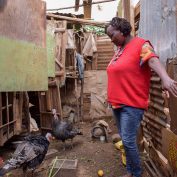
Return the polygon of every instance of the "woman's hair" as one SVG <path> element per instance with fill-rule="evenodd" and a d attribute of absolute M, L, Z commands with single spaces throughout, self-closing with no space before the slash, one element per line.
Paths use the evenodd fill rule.
<path fill-rule="evenodd" d="M 130 24 L 126 19 L 117 17 L 113 17 L 115 18 L 112 18 L 111 22 L 108 24 L 111 25 L 113 27 L 117 30 L 118 30 L 123 33 L 124 36 L 128 36 L 130 33 L 132 29 L 132 28 Z"/>

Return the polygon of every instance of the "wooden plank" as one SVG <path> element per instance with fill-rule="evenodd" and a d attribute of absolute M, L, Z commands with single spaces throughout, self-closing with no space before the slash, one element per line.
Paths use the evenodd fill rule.
<path fill-rule="evenodd" d="M 33 0 L 28 1 L 28 0 L 21 1 L 19 0 L 7 0 L 1 1 L 0 16 L 0 23 L 1 21 L 0 30 L 0 84 L 0 91 L 24 91 L 47 90 L 47 69 L 46 44 L 46 37 L 45 20 L 46 22 L 45 13 L 45 2 L 41 1 Z"/>
<path fill-rule="evenodd" d="M 61 68 L 63 69 L 64 68 L 62 63 L 56 59 L 55 60 L 56 64 Z"/>
<path fill-rule="evenodd" d="M 62 109 L 61 104 L 60 89 L 58 84 L 55 79 L 54 81 L 50 81 L 49 88 L 48 92 L 40 92 L 39 96 L 40 110 L 40 115 L 41 129 L 45 131 L 46 130 L 51 130 L 52 123 L 53 117 L 53 113 L 52 115 L 51 109 L 56 109 L 58 115 L 62 120 Z"/>
<path fill-rule="evenodd" d="M 108 24 L 107 22 L 100 22 L 89 20 L 82 19 L 69 17 L 59 15 L 55 15 L 51 13 L 49 13 L 48 12 L 47 17 L 53 18 L 52 17 L 57 19 L 60 20 L 66 20 L 73 23 L 78 23 L 91 25 L 100 26 L 104 26 Z"/>
<path fill-rule="evenodd" d="M 65 67 L 62 68 L 61 66 L 65 66 L 66 53 L 67 37 L 66 29 L 67 27 L 67 23 L 65 20 L 61 22 L 58 22 L 58 28 L 62 28 L 66 30 L 64 31 L 66 32 L 58 34 L 57 32 L 57 44 L 58 52 L 57 56 L 56 61 L 58 61 L 56 68 L 57 71 L 56 72 L 55 76 L 61 77 L 56 79 L 60 80 L 59 81 L 59 84 L 62 85 L 65 81 Z M 59 64 L 60 62 L 60 66 Z"/>
<path fill-rule="evenodd" d="M 10 131 L 8 129 L 9 125 L 15 123 L 17 121 L 15 120 L 9 122 L 5 124 L 4 123 L 1 127 L 0 125 L 0 129 L 6 127 L 7 127 L 7 132 Z M 7 137 L 10 138 L 8 135 L 8 133 L 7 133 Z"/>
<path fill-rule="evenodd" d="M 51 95 L 49 91 L 47 91 L 46 94 L 46 110 L 48 111 L 52 111 L 52 104 L 51 101 L 52 103 L 51 96 Z"/>
<path fill-rule="evenodd" d="M 135 9 L 134 12 L 135 10 L 134 14 L 135 18 L 140 14 L 140 0 L 135 7 Z"/>
<path fill-rule="evenodd" d="M 171 174 L 171 169 L 169 164 L 167 160 L 163 155 L 161 152 L 156 149 L 151 141 L 152 140 L 148 140 L 148 142 L 146 138 L 142 139 L 144 140 L 145 149 L 148 153 L 150 158 L 157 164 L 155 165 L 159 167 L 157 168 L 164 174 L 161 176 L 173 176 L 175 175 Z"/>
<path fill-rule="evenodd" d="M 157 177 L 157 175 L 153 169 L 148 165 L 148 162 L 144 162 L 145 167 L 148 173 L 151 177 Z"/>
<path fill-rule="evenodd" d="M 46 37 L 47 35 L 46 41 L 47 39 L 46 43 L 47 41 L 47 53 L 48 69 L 48 77 L 54 77 L 55 75 L 55 37 L 54 30 L 56 29 L 56 25 L 53 20 L 48 20 L 47 23 L 47 30 L 46 35 L 47 33 Z"/>

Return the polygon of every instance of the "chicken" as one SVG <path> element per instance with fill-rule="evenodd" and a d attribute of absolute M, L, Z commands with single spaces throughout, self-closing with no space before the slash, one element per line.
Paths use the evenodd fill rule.
<path fill-rule="evenodd" d="M 18 145 L 14 153 L 10 159 L 6 161 L 2 168 L 0 170 L 0 176 L 2 176 L 14 169 L 22 167 L 23 168 L 24 176 L 26 176 L 26 173 L 27 169 L 31 169 L 33 174 L 37 166 L 41 164 L 44 159 L 48 149 L 50 142 L 50 140 L 52 137 L 50 133 L 47 133 L 45 137 L 40 135 L 34 136 L 30 136 L 26 137 L 22 143 Z"/>
<path fill-rule="evenodd" d="M 74 137 L 77 135 L 83 135 L 83 133 L 78 129 L 73 127 L 72 123 L 66 121 L 60 120 L 59 119 L 56 113 L 56 110 L 54 109 L 53 108 L 52 112 L 54 116 L 54 118 L 52 128 L 53 135 L 57 140 L 61 140 L 64 144 L 64 150 L 66 146 L 65 141 L 69 139 L 71 139 L 71 147 L 73 147 L 73 142 L 72 142 Z"/>

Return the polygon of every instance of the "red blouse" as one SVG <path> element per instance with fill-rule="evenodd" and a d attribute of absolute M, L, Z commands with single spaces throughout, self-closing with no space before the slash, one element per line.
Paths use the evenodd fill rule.
<path fill-rule="evenodd" d="M 158 57 L 153 50 L 152 46 L 150 42 L 138 37 L 135 37 L 127 44 L 122 51 L 120 47 L 115 53 L 107 68 L 108 82 L 107 95 L 108 93 L 108 101 L 114 109 L 122 106 L 120 105 L 125 105 L 140 108 L 146 109 L 148 106 L 148 102 L 150 82 L 150 77 L 151 75 L 150 68 L 147 62 L 150 58 L 154 57 L 158 58 Z"/>

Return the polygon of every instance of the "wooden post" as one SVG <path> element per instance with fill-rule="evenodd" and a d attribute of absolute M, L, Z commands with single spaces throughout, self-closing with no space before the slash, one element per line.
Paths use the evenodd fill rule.
<path fill-rule="evenodd" d="M 2 126 L 2 93 L 0 93 L 0 126 Z M 1 140 L 2 140 L 2 136 L 3 136 L 1 127 L 0 129 L 0 139 Z M 0 146 L 1 144 L 2 146 L 2 142 L 0 141 Z"/>
<path fill-rule="evenodd" d="M 84 79 L 85 78 L 81 79 L 81 87 L 80 100 L 80 116 L 82 122 L 83 120 L 83 91 L 84 83 Z"/>
<path fill-rule="evenodd" d="M 15 115 L 14 119 L 16 120 L 16 133 L 19 134 L 22 130 L 22 118 L 23 104 L 23 94 L 22 92 L 20 93 L 19 94 L 18 98 L 15 98 L 14 109 Z M 15 95 L 16 97 L 17 92 Z"/>
<path fill-rule="evenodd" d="M 8 100 L 8 93 L 6 91 L 6 108 L 7 118 L 6 116 L 7 122 L 7 140 L 9 137 L 9 113 Z"/>
<path fill-rule="evenodd" d="M 79 10 L 79 6 L 80 0 L 75 0 L 75 11 L 78 11 Z"/>
<path fill-rule="evenodd" d="M 130 0 L 123 0 L 122 2 L 123 12 L 122 10 L 123 14 L 123 18 L 127 19 L 130 23 Z"/>
<path fill-rule="evenodd" d="M 77 91 L 78 93 L 77 79 L 74 80 L 75 87 L 75 91 L 76 103 L 77 111 L 78 121 L 80 121 L 80 112 L 79 105 L 78 96 Z M 77 69 L 76 62 L 76 58 L 75 60 L 76 56 L 76 51 L 74 51 L 74 71 L 78 70 Z"/>
<path fill-rule="evenodd" d="M 52 102 L 51 97 L 50 91 L 47 91 L 46 94 L 46 107 L 47 111 L 51 111 L 52 109 L 52 105 L 51 100 Z"/>
<path fill-rule="evenodd" d="M 30 122 L 29 109 L 29 100 L 28 93 L 26 92 L 24 92 L 24 111 L 23 109 L 24 113 L 24 118 L 25 116 L 27 126 L 25 127 L 27 127 L 27 131 L 30 132 Z"/>
<path fill-rule="evenodd" d="M 92 0 L 89 0 L 86 2 L 87 1 L 83 1 L 84 7 L 84 18 L 87 19 L 91 19 L 91 12 L 92 4 L 91 6 Z"/>

